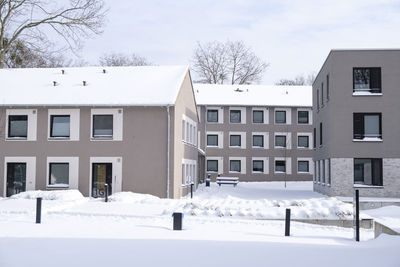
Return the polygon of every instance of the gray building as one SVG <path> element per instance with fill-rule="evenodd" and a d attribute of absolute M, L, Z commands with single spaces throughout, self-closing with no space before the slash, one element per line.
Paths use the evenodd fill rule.
<path fill-rule="evenodd" d="M 316 142 L 313 157 L 315 164 L 314 190 L 329 195 L 352 196 L 354 188 L 360 189 L 361 196 L 384 197 L 400 197 L 400 146 L 399 142 L 400 130 L 399 118 L 400 110 L 400 50 L 332 50 L 320 70 L 313 85 L 313 125 Z"/>
<path fill-rule="evenodd" d="M 221 85 L 195 84 L 194 86 L 199 118 L 199 124 L 198 143 L 206 155 L 205 170 L 213 179 L 218 175 L 239 177 L 240 181 L 291 181 L 312 180 L 313 167 L 312 154 L 312 97 L 311 86 L 269 86 L 247 85 Z"/>

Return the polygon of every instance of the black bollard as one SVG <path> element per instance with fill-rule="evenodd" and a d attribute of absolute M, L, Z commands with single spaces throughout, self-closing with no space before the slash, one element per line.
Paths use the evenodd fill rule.
<path fill-rule="evenodd" d="M 190 186 L 191 198 L 193 198 L 193 188 L 194 184 L 192 182 Z"/>
<path fill-rule="evenodd" d="M 285 236 L 290 236 L 290 214 L 291 210 L 290 209 L 286 209 L 285 227 Z"/>
<path fill-rule="evenodd" d="M 105 202 L 108 202 L 108 185 L 106 182 L 105 187 Z"/>
<path fill-rule="evenodd" d="M 40 197 L 37 198 L 36 207 L 36 224 L 40 224 L 41 222 L 41 212 L 42 202 L 42 198 Z"/>
<path fill-rule="evenodd" d="M 360 227 L 359 210 L 359 190 L 355 190 L 354 195 L 354 213 L 355 224 L 354 222 L 355 230 L 355 239 L 358 243 L 360 240 Z"/>
<path fill-rule="evenodd" d="M 182 230 L 182 223 L 183 213 L 178 212 L 174 212 L 172 216 L 173 216 L 173 230 Z"/>

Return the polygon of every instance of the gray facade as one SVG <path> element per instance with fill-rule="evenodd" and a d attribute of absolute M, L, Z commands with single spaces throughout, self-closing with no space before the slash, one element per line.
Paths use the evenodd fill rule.
<path fill-rule="evenodd" d="M 352 196 L 354 188 L 360 189 L 361 196 L 391 197 L 400 197 L 400 145 L 398 141 L 400 130 L 399 118 L 400 110 L 400 50 L 332 50 L 329 54 L 318 75 L 313 85 L 313 127 L 316 133 L 316 145 L 313 155 L 315 163 L 314 190 L 329 195 Z M 321 139 L 321 127 L 322 129 L 322 143 Z"/>

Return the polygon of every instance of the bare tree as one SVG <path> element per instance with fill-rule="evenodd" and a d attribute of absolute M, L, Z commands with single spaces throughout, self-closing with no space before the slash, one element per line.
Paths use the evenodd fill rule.
<path fill-rule="evenodd" d="M 300 75 L 297 76 L 293 79 L 282 79 L 277 82 L 276 85 L 287 85 L 291 86 L 300 85 L 312 85 L 316 77 L 315 72 L 313 72 L 309 74 L 308 73 L 307 77 Z"/>
<path fill-rule="evenodd" d="M 94 34 L 101 34 L 104 23 L 105 12 L 103 0 L 69 0 L 67 4 L 62 4 L 58 1 L 48 0 L 0 0 L 0 68 L 5 67 L 5 56 L 9 49 L 19 41 L 23 41 L 26 46 L 34 51 L 46 51 L 54 45 L 47 37 L 45 33 L 51 30 L 64 40 L 67 45 L 63 48 L 68 48 L 74 51 L 82 46 L 82 40 L 92 36 Z"/>
<path fill-rule="evenodd" d="M 198 82 L 220 84 L 228 83 L 231 84 L 249 84 L 260 81 L 265 70 L 269 65 L 255 55 L 255 53 L 241 41 L 232 42 L 231 40 L 224 43 L 214 41 L 201 45 L 203 44 L 198 43 L 192 58 L 192 70 L 197 73 L 201 80 Z"/>
<path fill-rule="evenodd" d="M 102 66 L 144 66 L 153 65 L 153 64 L 143 57 L 135 54 L 134 53 L 130 55 L 119 53 L 110 53 L 108 54 L 103 54 L 99 59 L 99 64 Z"/>

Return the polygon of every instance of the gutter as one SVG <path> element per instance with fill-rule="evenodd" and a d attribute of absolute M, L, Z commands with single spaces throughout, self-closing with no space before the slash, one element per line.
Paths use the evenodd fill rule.
<path fill-rule="evenodd" d="M 167 195 L 166 193 L 167 198 L 170 198 L 169 194 L 170 188 L 170 106 L 168 105 L 166 106 L 167 114 Z"/>

